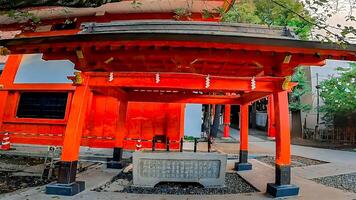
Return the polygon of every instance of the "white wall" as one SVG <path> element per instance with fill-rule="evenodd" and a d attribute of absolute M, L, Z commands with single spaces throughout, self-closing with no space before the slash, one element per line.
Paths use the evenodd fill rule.
<path fill-rule="evenodd" d="M 185 110 L 184 129 L 184 135 L 187 136 L 200 137 L 201 135 L 202 115 L 202 105 L 200 104 L 186 104 Z"/>

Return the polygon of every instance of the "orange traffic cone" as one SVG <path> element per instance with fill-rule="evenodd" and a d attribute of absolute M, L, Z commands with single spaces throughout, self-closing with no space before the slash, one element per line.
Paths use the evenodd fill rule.
<path fill-rule="evenodd" d="M 0 147 L 0 150 L 10 150 L 10 137 L 9 133 L 5 132 L 7 133 L 4 133 Z"/>

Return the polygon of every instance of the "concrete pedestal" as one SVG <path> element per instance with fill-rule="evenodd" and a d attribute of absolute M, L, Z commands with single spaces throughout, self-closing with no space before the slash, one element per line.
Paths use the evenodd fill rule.
<path fill-rule="evenodd" d="M 124 167 L 122 163 L 122 160 L 123 150 L 124 149 L 120 148 L 115 147 L 113 150 L 113 158 L 107 159 L 107 168 L 114 169 L 122 169 Z"/>
<path fill-rule="evenodd" d="M 48 194 L 55 195 L 72 196 L 81 192 L 85 189 L 85 182 L 81 181 L 78 181 L 68 184 L 53 183 L 46 186 L 46 190 L 45 193 Z"/>
<path fill-rule="evenodd" d="M 252 170 L 252 165 L 249 163 L 235 163 L 235 170 L 237 171 L 241 171 Z"/>
<path fill-rule="evenodd" d="M 299 191 L 299 187 L 298 187 L 294 185 L 277 185 L 274 183 L 268 183 L 267 186 L 267 193 L 273 196 L 274 197 L 281 197 L 294 196 L 298 195 Z"/>
<path fill-rule="evenodd" d="M 122 162 L 123 161 L 115 161 L 111 159 L 107 159 L 107 168 L 112 169 L 122 169 L 124 166 Z"/>

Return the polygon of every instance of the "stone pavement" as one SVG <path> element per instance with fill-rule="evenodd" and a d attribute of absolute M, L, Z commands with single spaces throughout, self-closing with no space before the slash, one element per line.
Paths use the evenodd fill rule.
<path fill-rule="evenodd" d="M 78 195 L 71 197 L 49 196 L 43 193 L 44 187 L 38 187 L 25 190 L 17 191 L 13 193 L 0 196 L 0 199 L 12 200 L 33 199 L 39 200 L 50 199 L 87 199 L 91 200 L 98 199 L 105 199 L 152 200 L 166 200 L 170 199 L 175 200 L 206 199 L 211 200 L 254 199 L 271 199 L 265 193 L 267 183 L 274 182 L 274 168 L 255 159 L 248 160 L 253 166 L 253 170 L 242 172 L 238 174 L 251 184 L 261 192 L 242 194 L 220 195 L 154 195 L 130 194 L 114 192 L 99 192 L 91 191 L 90 189 L 104 184 L 112 179 L 120 171 L 114 170 L 105 170 L 102 166 L 98 166 L 78 175 L 78 180 L 82 180 L 86 181 L 86 190 Z M 297 197 L 290 197 L 287 199 L 324 199 L 345 199 L 356 200 L 356 194 L 325 186 L 308 179 L 314 178 L 342 174 L 356 172 L 356 152 L 351 152 L 307 147 L 292 145 L 291 150 L 292 154 L 304 157 L 325 161 L 330 163 L 311 166 L 301 167 L 296 167 L 292 169 L 292 182 L 300 187 L 300 195 Z M 275 149 L 275 143 L 260 136 L 251 134 L 249 137 L 249 148 L 250 158 L 262 155 L 274 155 Z M 239 143 L 218 143 L 213 146 L 215 150 L 229 154 L 238 154 L 239 150 Z M 235 160 L 228 160 L 227 170 L 232 170 Z M 206 144 L 200 143 L 198 149 L 202 151 L 206 150 Z M 97 156 L 106 155 L 110 155 L 110 151 L 104 151 L 96 154 Z M 238 131 L 233 129 L 232 137 L 238 138 Z M 191 150 L 192 146 L 191 143 L 186 143 L 185 149 Z M 86 153 L 91 150 L 85 150 Z"/>

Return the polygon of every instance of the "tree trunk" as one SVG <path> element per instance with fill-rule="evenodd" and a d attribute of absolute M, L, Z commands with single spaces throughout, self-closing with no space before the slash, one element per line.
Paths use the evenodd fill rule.
<path fill-rule="evenodd" d="M 301 115 L 301 111 L 299 110 L 297 111 L 292 111 L 292 130 L 291 137 L 294 138 L 302 138 L 302 128 Z"/>
<path fill-rule="evenodd" d="M 213 124 L 211 132 L 211 136 L 215 138 L 216 138 L 219 130 L 220 122 L 220 115 L 222 106 L 220 105 L 215 105 L 215 112 L 213 122 Z"/>

